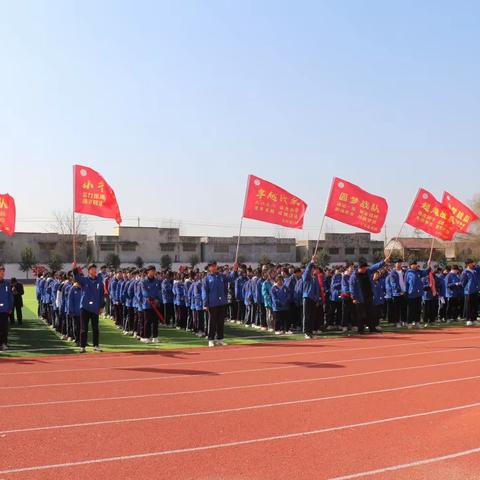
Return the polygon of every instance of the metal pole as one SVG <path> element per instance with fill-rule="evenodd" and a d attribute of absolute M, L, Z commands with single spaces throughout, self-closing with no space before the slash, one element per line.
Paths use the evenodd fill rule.
<path fill-rule="evenodd" d="M 76 188 L 75 179 L 75 165 L 73 165 L 73 196 L 72 217 L 72 236 L 73 258 L 73 263 L 76 264 L 76 235 L 75 214 L 75 186 Z"/>
<path fill-rule="evenodd" d="M 435 237 L 432 237 L 432 240 L 430 252 L 428 264 L 430 264 L 432 260 L 433 253 L 434 247 Z"/>
<path fill-rule="evenodd" d="M 240 246 L 240 241 L 242 229 L 245 209 L 250 181 L 251 175 L 249 175 L 247 179 L 247 183 L 245 192 L 244 203 L 240 224 L 238 237 L 237 240 L 237 244 L 235 258 L 235 263 L 239 262 L 238 261 L 239 252 Z"/>

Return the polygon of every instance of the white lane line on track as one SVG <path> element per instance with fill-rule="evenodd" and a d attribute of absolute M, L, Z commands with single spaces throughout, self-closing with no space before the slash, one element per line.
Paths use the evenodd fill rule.
<path fill-rule="evenodd" d="M 191 361 L 193 362 L 185 361 L 170 363 L 142 364 L 131 366 L 115 366 L 65 369 L 43 370 L 33 370 L 18 372 L 0 372 L 0 376 L 8 376 L 33 374 L 37 375 L 51 373 L 85 372 L 96 371 L 123 370 L 133 370 L 140 367 L 149 368 L 168 366 L 169 367 L 201 364 L 208 363 L 223 363 L 233 361 L 248 361 L 260 359 L 277 358 L 282 357 L 299 356 L 313 354 L 323 354 L 341 352 L 346 352 L 371 350 L 394 347 L 414 346 L 455 341 L 459 341 L 459 338 L 436 340 L 425 342 L 415 342 L 408 345 L 404 343 L 389 345 L 378 345 L 370 347 L 362 347 L 345 349 L 341 348 L 332 350 L 319 352 L 315 350 L 281 354 L 231 358 Z M 473 336 L 468 339 L 476 340 L 480 339 L 480 336 Z"/>
<path fill-rule="evenodd" d="M 152 377 L 139 377 L 104 380 L 96 380 L 77 382 L 69 382 L 42 384 L 0 386 L 0 390 L 13 390 L 35 388 L 43 388 L 71 386 L 123 383 L 149 381 L 166 380 L 184 378 L 213 377 L 245 373 L 256 373 L 266 371 L 271 371 L 305 367 L 302 365 L 287 365 L 289 366 L 272 367 L 268 367 L 219 372 L 213 372 L 193 374 L 186 374 L 158 376 Z M 405 354 L 370 357 L 366 357 L 358 359 L 332 359 L 327 361 L 330 363 L 335 362 L 352 363 L 364 361 L 379 360 L 384 360 L 392 358 L 401 358 L 442 353 L 446 352 L 451 353 L 461 351 L 471 351 L 470 347 L 462 347 L 455 349 L 445 349 L 433 351 L 421 352 L 417 352 Z M 150 366 L 142 368 L 153 368 Z M 171 373 L 175 373 L 174 369 Z"/>
<path fill-rule="evenodd" d="M 449 366 L 479 362 L 480 358 L 478 359 L 466 360 L 423 365 L 418 366 L 379 370 L 366 372 L 326 377 L 319 377 L 307 379 L 294 380 L 259 384 L 254 384 L 196 390 L 137 395 L 109 397 L 102 397 L 86 399 L 65 400 L 30 403 L 0 405 L 0 408 L 14 408 L 38 406 L 45 406 L 65 404 L 86 403 L 91 402 L 135 399 L 146 398 L 152 398 L 187 395 L 227 391 L 240 390 L 254 388 L 265 388 L 277 386 L 317 382 L 320 381 L 328 381 L 346 378 L 352 378 L 371 375 L 429 368 Z"/>
<path fill-rule="evenodd" d="M 339 351 L 357 351 L 395 347 L 414 346 L 455 341 L 459 341 L 478 340 L 480 336 L 475 335 L 458 338 L 446 338 L 428 341 L 413 342 L 407 345 L 403 343 L 344 349 L 335 344 L 330 345 L 330 340 L 324 338 L 312 341 L 314 343 L 305 343 L 301 341 L 280 342 L 272 345 L 260 344 L 253 346 L 229 346 L 228 351 L 239 351 L 243 352 L 251 350 L 256 350 L 269 348 L 278 348 L 287 345 L 292 348 L 296 345 L 318 347 L 318 343 L 327 341 L 327 343 L 322 343 L 322 347 L 339 347 L 337 350 L 324 351 L 320 352 L 314 350 L 310 352 L 300 352 L 288 354 L 266 356 L 227 358 L 203 360 L 192 362 L 177 362 L 177 364 L 190 364 L 244 360 L 260 358 L 269 358 L 279 356 L 287 356 L 302 355 L 312 353 L 329 353 Z M 114 360 L 123 360 L 133 358 L 138 358 L 138 354 L 116 353 L 112 355 L 107 353 L 100 355 L 65 355 L 61 359 L 51 358 L 46 363 L 51 364 L 69 361 L 76 363 L 83 361 Z M 347 343 L 364 341 L 364 338 L 356 337 L 352 338 L 348 338 L 332 339 L 331 342 Z M 152 351 L 151 354 L 147 351 L 142 352 L 144 357 L 156 356 L 163 352 L 166 354 L 175 352 L 178 350 L 162 350 L 160 351 Z M 201 348 L 201 354 L 213 353 L 217 354 L 220 352 L 225 353 L 225 349 L 221 348 L 208 350 Z M 400 338 L 407 340 L 414 338 L 415 334 L 407 336 L 400 334 L 396 334 Z M 179 354 L 188 354 L 199 350 L 181 350 Z M 13 364 L 18 359 L 15 357 L 10 358 Z M 443 334 L 435 331 L 431 336 Z M 105 368 L 109 369 L 113 367 L 93 367 L 96 368 Z M 176 364 L 164 363 L 170 366 Z M 375 337 L 380 340 L 383 337 Z M 6 372 L 7 374 L 16 372 Z"/>
<path fill-rule="evenodd" d="M 467 377 L 449 379 L 389 388 L 329 396 L 264 404 L 260 404 L 242 407 L 205 411 L 145 417 L 98 421 L 72 424 L 65 424 L 37 427 L 6 430 L 0 431 L 0 435 L 64 429 L 106 425 L 111 425 L 152 421 L 221 414 L 230 413 L 234 413 L 271 408 L 286 406 L 298 405 L 350 398 L 409 390 L 426 387 L 449 384 L 453 383 L 480 379 L 480 375 Z"/>
<path fill-rule="evenodd" d="M 457 452 L 451 454 L 425 459 L 403 464 L 396 465 L 368 471 L 336 477 L 330 478 L 326 480 L 351 480 L 380 474 L 384 473 L 393 472 L 401 470 L 431 464 L 463 457 L 480 453 L 480 448 L 473 449 Z"/>
<path fill-rule="evenodd" d="M 305 437 L 334 432 L 377 425 L 386 424 L 399 421 L 425 417 L 441 414 L 476 408 L 480 407 L 480 402 L 475 403 L 460 405 L 443 409 L 434 410 L 401 416 L 391 417 L 359 423 L 293 433 L 266 437 L 215 444 L 180 449 L 159 451 L 135 454 L 78 461 L 65 463 L 13 468 L 12 469 L 0 470 L 0 475 L 10 474 L 31 471 L 38 471 L 105 463 L 156 457 L 197 452 L 248 445 Z"/>

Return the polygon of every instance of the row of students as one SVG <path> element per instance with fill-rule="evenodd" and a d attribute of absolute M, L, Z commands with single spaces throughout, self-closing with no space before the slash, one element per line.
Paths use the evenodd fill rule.
<path fill-rule="evenodd" d="M 219 269 L 215 262 L 210 263 L 208 272 L 189 271 L 185 273 L 157 272 L 153 266 L 146 269 L 122 271 L 110 274 L 102 267 L 98 280 L 102 300 L 97 303 L 107 308 L 118 327 L 123 329 L 126 335 L 132 335 L 144 342 L 158 343 L 158 328 L 159 320 L 171 326 L 192 331 L 199 336 L 208 335 L 210 344 L 223 341 L 223 322 L 225 318 L 256 328 L 288 334 L 301 329 L 308 339 L 325 330 L 341 329 L 345 332 L 355 329 L 361 332 L 379 332 L 379 319 L 385 319 L 398 327 L 416 327 L 423 321 L 427 323 L 444 320 L 458 320 L 464 313 L 468 325 L 476 325 L 480 284 L 479 267 L 469 260 L 463 270 L 456 266 L 434 272 L 428 267 L 420 270 L 417 261 L 412 261 L 406 270 L 398 260 L 391 269 L 383 262 L 370 266 L 361 262 L 356 269 L 352 264 L 324 271 L 318 267 L 314 257 L 306 268 L 267 266 L 254 270 L 245 266 L 230 268 L 226 266 Z M 84 349 L 81 339 L 82 325 L 88 324 L 86 313 L 82 322 L 81 297 L 70 306 L 70 301 L 64 301 L 73 285 L 74 273 L 77 292 L 86 286 L 76 271 L 64 279 L 46 274 L 37 284 L 37 298 L 46 321 L 68 338 L 72 338 Z M 224 291 L 220 297 L 223 307 L 223 321 L 215 320 L 216 329 L 213 338 L 209 330 L 210 314 L 205 304 L 210 279 L 219 277 Z M 98 320 L 89 316 L 94 332 L 94 348 L 98 349 Z M 96 266 L 89 266 L 87 278 L 93 273 L 96 278 Z"/>

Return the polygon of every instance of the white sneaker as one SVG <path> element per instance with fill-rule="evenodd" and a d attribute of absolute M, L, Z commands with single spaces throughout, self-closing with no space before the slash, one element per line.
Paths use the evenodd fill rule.
<path fill-rule="evenodd" d="M 102 351 L 99 346 L 97 346 L 93 348 L 94 352 L 100 353 L 101 351 L 102 353 Z"/>
<path fill-rule="evenodd" d="M 67 341 L 72 342 L 73 340 L 73 338 L 72 337 L 68 337 L 67 340 Z"/>
<path fill-rule="evenodd" d="M 83 348 L 80 348 L 80 353 L 86 353 L 86 351 L 85 347 L 81 347 Z"/>
<path fill-rule="evenodd" d="M 466 326 L 472 326 L 473 324 L 473 322 L 471 321 L 467 321 L 466 324 Z"/>
<path fill-rule="evenodd" d="M 211 340 L 209 340 L 208 345 L 208 347 L 215 347 L 215 342 Z"/>
<path fill-rule="evenodd" d="M 273 328 L 269 328 L 268 331 L 269 332 L 274 332 L 274 329 Z"/>
<path fill-rule="evenodd" d="M 0 350 L 3 351 L 7 351 L 8 349 L 8 348 L 7 344 L 2 344 Z"/>
<path fill-rule="evenodd" d="M 342 327 L 342 333 L 344 333 L 348 332 L 348 327 Z"/>
<path fill-rule="evenodd" d="M 124 337 L 125 336 L 129 335 L 129 332 L 125 330 L 123 332 Z"/>
<path fill-rule="evenodd" d="M 305 334 L 305 339 L 313 339 L 313 336 L 311 335 Z"/>
<path fill-rule="evenodd" d="M 156 338 L 152 338 L 151 343 L 159 343 L 159 340 L 157 336 Z"/>
<path fill-rule="evenodd" d="M 282 333 L 279 331 L 275 331 L 275 335 L 279 335 Z"/>
<path fill-rule="evenodd" d="M 289 330 L 290 331 L 285 332 L 286 335 L 292 335 L 293 333 L 293 332 Z"/>
<path fill-rule="evenodd" d="M 150 343 L 150 339 L 148 338 L 141 338 L 140 342 L 141 341 L 143 343 Z"/>
<path fill-rule="evenodd" d="M 401 322 L 397 322 L 399 323 L 396 323 L 396 328 L 402 328 L 403 326 Z"/>
<path fill-rule="evenodd" d="M 226 346 L 226 344 L 224 340 L 222 339 L 223 340 L 218 340 L 217 343 L 218 346 Z"/>
<path fill-rule="evenodd" d="M 414 328 L 415 325 L 413 324 L 407 324 L 407 328 L 410 329 Z"/>

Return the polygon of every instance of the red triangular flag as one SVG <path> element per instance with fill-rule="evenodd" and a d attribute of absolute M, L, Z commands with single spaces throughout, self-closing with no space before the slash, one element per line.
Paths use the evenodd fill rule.
<path fill-rule="evenodd" d="M 474 212 L 467 206 L 460 201 L 448 192 L 444 192 L 443 196 L 442 203 L 451 210 L 453 215 L 455 219 L 455 223 L 458 232 L 463 233 L 467 233 L 469 227 L 471 223 L 479 219 L 478 215 Z"/>
<path fill-rule="evenodd" d="M 325 215 L 346 224 L 354 226 L 373 233 L 379 233 L 383 227 L 388 210 L 388 204 L 385 198 L 369 193 L 357 186 L 344 180 L 334 177 Z"/>
<path fill-rule="evenodd" d="M 406 223 L 431 235 L 442 240 L 451 240 L 457 230 L 455 224 L 455 220 L 451 210 L 446 206 L 439 202 L 431 193 L 421 187 L 413 203 L 407 218 Z"/>
<path fill-rule="evenodd" d="M 11 236 L 15 233 L 16 214 L 16 210 L 14 198 L 7 194 L 0 194 L 0 231 L 3 231 L 6 235 Z"/>
<path fill-rule="evenodd" d="M 89 167 L 74 165 L 74 212 L 106 218 L 113 218 L 119 225 L 122 221 L 120 212 L 114 191 L 99 173 Z"/>
<path fill-rule="evenodd" d="M 307 205 L 304 201 L 295 196 L 274 184 L 255 176 L 251 175 L 248 178 L 248 183 L 243 214 L 243 217 L 280 225 L 291 228 L 302 228 Z"/>

